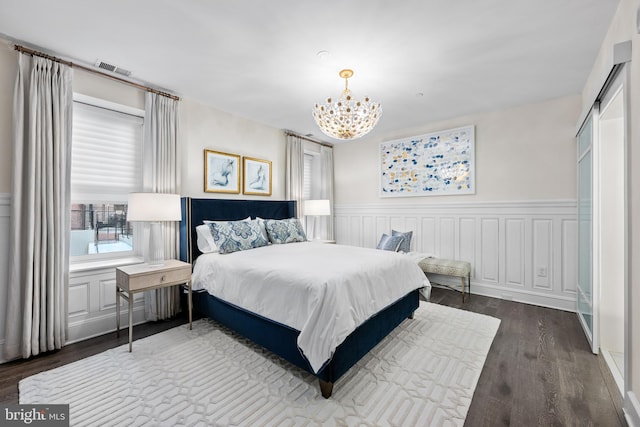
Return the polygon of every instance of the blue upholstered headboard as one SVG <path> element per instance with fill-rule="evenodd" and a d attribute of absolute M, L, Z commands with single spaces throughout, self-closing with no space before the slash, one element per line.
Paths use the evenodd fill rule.
<path fill-rule="evenodd" d="M 187 262 L 193 262 L 201 253 L 197 247 L 197 237 L 195 227 L 203 223 L 203 220 L 238 220 L 250 217 L 259 217 L 267 219 L 283 219 L 296 217 L 296 206 L 294 201 L 250 200 L 226 199 L 208 199 L 181 197 L 182 219 L 180 226 L 180 259 Z"/>

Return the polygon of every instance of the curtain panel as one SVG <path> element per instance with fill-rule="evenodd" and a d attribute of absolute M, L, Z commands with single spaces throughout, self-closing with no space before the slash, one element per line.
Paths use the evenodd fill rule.
<path fill-rule="evenodd" d="M 144 151 L 145 165 L 143 179 L 143 186 L 145 191 L 152 192 L 180 194 L 180 186 L 178 131 L 178 101 L 155 93 L 147 93 L 145 101 L 145 114 Z M 147 292 L 145 296 L 145 317 L 149 320 L 155 321 L 172 317 L 180 311 L 180 287 L 171 287 Z M 164 252 L 166 260 L 176 258 L 179 250 L 178 223 L 174 222 L 163 222 L 163 228 Z"/>
<path fill-rule="evenodd" d="M 296 216 L 300 217 L 302 213 L 302 205 L 304 185 L 304 144 L 302 139 L 296 135 L 287 134 L 286 157 L 285 196 L 287 200 L 296 200 Z"/>
<path fill-rule="evenodd" d="M 324 231 L 325 238 L 329 240 L 334 240 L 334 170 L 333 147 L 321 146 L 320 150 L 321 160 L 321 198 L 330 201 L 330 215 L 326 217 L 322 217 L 322 227 Z"/>
<path fill-rule="evenodd" d="M 19 53 L 18 70 L 14 91 L 13 120 L 12 196 L 10 237 L 9 278 L 7 293 L 5 359 L 34 356 L 43 352 L 61 348 L 65 344 L 67 332 L 67 291 L 69 274 L 70 194 L 71 133 L 72 117 L 72 72 L 68 66 L 51 60 Z"/>

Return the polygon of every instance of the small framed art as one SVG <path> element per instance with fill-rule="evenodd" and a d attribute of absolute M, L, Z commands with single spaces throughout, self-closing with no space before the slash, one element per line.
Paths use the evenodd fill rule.
<path fill-rule="evenodd" d="M 270 196 L 272 193 L 272 162 L 270 161 L 247 157 L 243 157 L 243 169 L 244 173 L 243 180 L 243 193 L 249 195 L 259 195 Z"/>
<path fill-rule="evenodd" d="M 241 174 L 240 167 L 240 156 L 206 149 L 204 151 L 204 192 L 231 193 L 240 193 L 240 178 Z"/>

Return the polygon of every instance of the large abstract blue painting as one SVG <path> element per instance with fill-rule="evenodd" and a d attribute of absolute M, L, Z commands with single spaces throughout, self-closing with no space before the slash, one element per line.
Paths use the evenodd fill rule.
<path fill-rule="evenodd" d="M 380 197 L 475 194 L 475 172 L 474 151 L 475 139 L 473 126 L 468 126 L 380 143 L 381 174 L 380 191 Z"/>

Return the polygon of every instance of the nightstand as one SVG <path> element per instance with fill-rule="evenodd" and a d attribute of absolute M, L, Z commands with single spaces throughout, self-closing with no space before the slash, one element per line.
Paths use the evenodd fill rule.
<path fill-rule="evenodd" d="M 158 265 L 138 264 L 120 267 L 116 268 L 116 318 L 117 334 L 119 337 L 120 327 L 120 298 L 124 298 L 128 302 L 129 312 L 129 352 L 132 352 L 133 324 L 133 295 L 136 293 L 183 284 L 188 284 L 188 296 L 189 328 L 192 329 L 192 307 L 191 264 L 177 260 L 165 260 L 164 265 Z"/>

